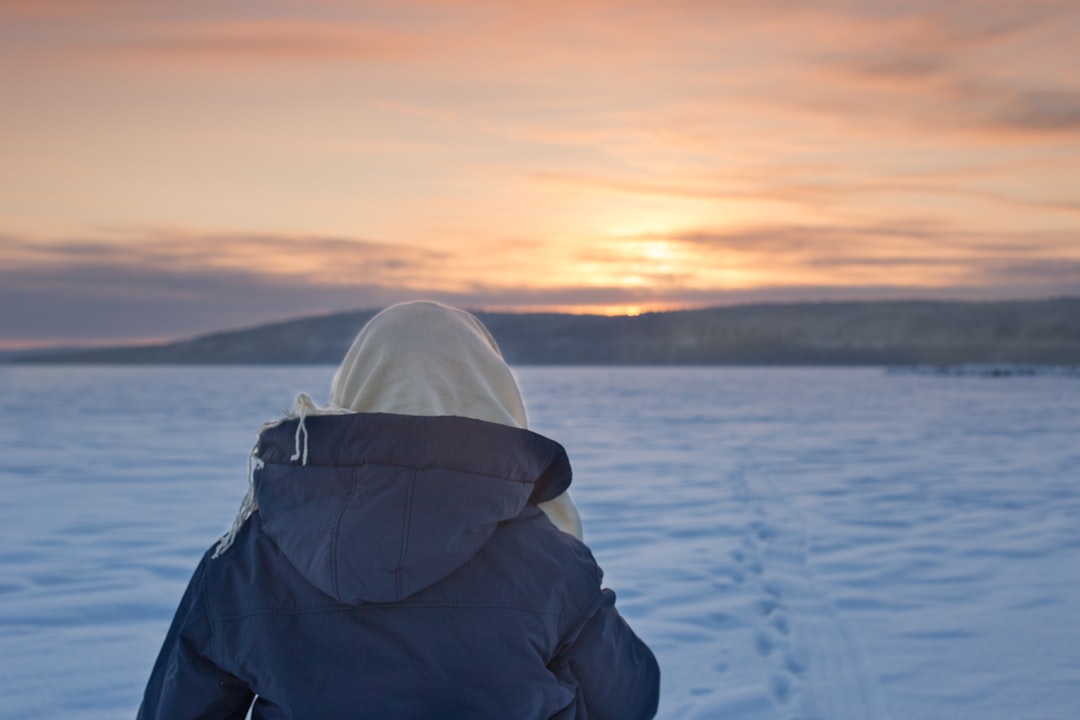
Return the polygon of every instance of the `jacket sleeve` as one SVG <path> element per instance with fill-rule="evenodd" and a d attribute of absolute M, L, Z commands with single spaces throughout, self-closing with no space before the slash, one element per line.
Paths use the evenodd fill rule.
<path fill-rule="evenodd" d="M 205 720 L 243 720 L 254 697 L 253 693 L 241 680 L 219 668 L 208 656 L 212 628 L 205 600 L 205 565 L 208 559 L 205 555 L 193 576 L 177 610 L 149 679 L 136 720 L 189 720 L 196 717 Z"/>
<path fill-rule="evenodd" d="M 591 720 L 646 720 L 655 716 L 658 707 L 660 670 L 653 653 L 636 635 L 615 609 L 615 593 L 605 588 L 574 639 L 559 655 L 557 662 L 559 676 L 569 674 L 578 687 L 579 702 L 585 704 L 580 715 Z"/>

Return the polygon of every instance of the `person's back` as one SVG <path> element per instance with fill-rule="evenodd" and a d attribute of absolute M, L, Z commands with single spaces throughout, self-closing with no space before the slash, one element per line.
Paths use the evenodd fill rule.
<path fill-rule="evenodd" d="M 488 335 L 474 337 L 472 316 L 427 302 L 386 310 L 363 330 L 335 378 L 332 401 L 356 412 L 322 413 L 302 406 L 298 417 L 265 427 L 256 450 L 253 492 L 233 531 L 204 557 L 185 595 L 147 687 L 140 718 L 241 718 L 257 694 L 252 718 L 639 718 L 655 714 L 659 672 L 652 654 L 614 611 L 614 594 L 600 589 L 601 573 L 572 521 L 566 527 L 570 466 L 561 445 L 526 430 L 515 383 L 496 378 L 502 360 L 478 375 L 485 387 L 469 389 L 469 379 L 450 392 L 414 387 L 425 363 L 447 364 L 431 357 L 407 371 L 413 379 L 394 378 L 395 353 L 383 357 L 386 344 L 397 344 L 415 356 L 417 338 L 400 342 L 383 337 L 400 326 L 423 333 L 425 323 L 460 325 L 452 342 L 479 347 L 447 349 L 469 357 L 495 346 Z M 379 360 L 359 347 L 378 338 Z M 429 408 L 427 394 L 457 407 Z"/>

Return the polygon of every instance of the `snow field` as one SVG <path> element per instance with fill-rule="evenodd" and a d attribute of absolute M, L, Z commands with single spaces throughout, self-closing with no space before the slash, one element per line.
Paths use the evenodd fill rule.
<path fill-rule="evenodd" d="M 889 374 L 873 369 L 641 368 L 526 368 L 517 369 L 534 429 L 566 444 L 575 470 L 574 496 L 584 515 L 586 537 L 619 597 L 618 608 L 658 655 L 663 672 L 660 718 L 813 720 L 1056 719 L 1080 717 L 1080 418 L 1080 381 L 1067 377 L 968 378 Z M 0 696 L 8 719 L 132 717 L 167 625 L 198 557 L 228 525 L 245 489 L 246 455 L 261 422 L 278 416 L 299 390 L 323 399 L 333 368 L 0 368 L 0 488 Z"/>

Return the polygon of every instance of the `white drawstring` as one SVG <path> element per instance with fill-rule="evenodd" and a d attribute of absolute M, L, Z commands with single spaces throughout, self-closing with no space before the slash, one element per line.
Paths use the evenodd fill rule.
<path fill-rule="evenodd" d="M 309 435 L 306 426 L 307 408 L 303 407 L 301 410 L 295 436 L 295 452 L 290 458 L 291 461 L 302 460 L 302 464 L 306 466 L 308 458 L 308 439 Z M 301 434 L 303 434 L 303 449 L 301 453 L 300 442 Z"/>
<path fill-rule="evenodd" d="M 309 434 L 306 425 L 306 417 L 312 413 L 317 414 L 336 413 L 336 410 L 318 408 L 307 393 L 299 393 L 296 398 L 292 410 L 285 413 L 287 418 L 299 418 L 295 436 L 295 451 L 289 460 L 294 461 L 300 460 L 306 467 L 308 460 L 308 446 Z M 301 434 L 303 438 L 303 446 L 301 451 Z"/>
<path fill-rule="evenodd" d="M 299 393 L 295 399 L 293 409 L 285 411 L 285 420 L 267 423 L 261 428 L 260 433 L 290 419 L 299 418 L 294 441 L 296 450 L 289 460 L 298 461 L 307 466 L 309 446 L 309 432 L 306 426 L 306 419 L 309 414 L 321 415 L 334 414 L 351 414 L 348 410 L 333 407 L 319 408 L 307 393 Z M 230 529 L 220 539 L 211 558 L 217 558 L 229 549 L 234 542 L 237 535 L 246 521 L 258 508 L 254 485 L 254 473 L 264 467 L 265 463 L 257 454 L 258 440 L 248 457 L 248 489 Z M 301 446 L 301 436 L 304 442 Z"/>
<path fill-rule="evenodd" d="M 230 529 L 220 538 L 211 559 L 216 559 L 230 548 L 243 525 L 251 515 L 258 507 L 254 489 L 254 472 L 264 467 L 264 462 L 257 455 L 258 441 L 248 455 L 248 489 L 242 501 L 241 505 Z"/>

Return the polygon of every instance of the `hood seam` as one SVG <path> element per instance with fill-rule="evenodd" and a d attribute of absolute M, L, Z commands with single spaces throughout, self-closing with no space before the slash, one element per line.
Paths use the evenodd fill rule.
<path fill-rule="evenodd" d="M 401 550 L 397 566 L 394 571 L 397 596 L 398 600 L 403 598 L 403 582 L 402 578 L 408 547 L 409 532 L 411 528 L 411 512 L 417 472 L 415 468 L 409 480 L 406 498 L 402 527 Z"/>
<path fill-rule="evenodd" d="M 520 478 L 476 471 L 463 468 L 453 467 L 439 463 L 432 463 L 419 466 L 414 464 L 398 463 L 384 461 L 361 459 L 356 462 L 334 463 L 325 464 L 309 463 L 306 467 L 335 468 L 357 468 L 368 465 L 408 470 L 414 472 L 433 470 L 445 470 L 464 475 L 468 475 L 495 481 L 511 482 L 524 485 L 534 484 L 546 473 L 560 452 L 556 448 L 543 466 L 543 469 L 532 478 Z M 259 466 L 294 467 L 301 467 L 290 461 L 282 462 L 264 462 Z"/>
<path fill-rule="evenodd" d="M 350 506 L 359 487 L 359 474 L 364 463 L 354 467 L 353 474 L 353 485 L 339 511 L 334 526 L 331 542 L 331 558 L 332 584 L 335 597 L 341 598 L 340 585 L 340 564 L 338 560 L 340 541 L 340 529 L 345 514 Z"/>
<path fill-rule="evenodd" d="M 575 617 L 568 613 L 537 607 L 511 603 L 434 601 L 414 602 L 406 598 L 401 600 L 364 602 L 361 607 L 368 610 L 410 608 L 430 608 L 498 609 L 566 619 Z M 238 613 L 211 618 L 209 622 L 215 625 L 220 625 L 255 617 L 291 617 L 311 615 L 356 612 L 358 606 L 334 600 L 333 604 L 291 609 L 269 609 Z"/>
<path fill-rule="evenodd" d="M 323 422 L 340 419 L 350 422 L 367 417 L 371 420 L 375 416 L 387 416 L 401 420 L 444 420 L 456 419 L 464 421 L 470 426 L 468 430 L 469 437 L 474 437 L 486 425 L 496 425 L 502 434 L 508 431 L 517 435 L 510 440 L 510 444 L 516 451 L 524 447 L 535 447 L 537 439 L 549 456 L 543 466 L 545 470 L 551 463 L 552 458 L 566 450 L 558 442 L 527 428 L 518 428 L 462 416 L 412 416 L 381 412 L 377 413 L 352 413 L 337 415 L 309 415 L 307 421 Z M 292 465 L 297 461 L 292 457 L 296 454 L 299 425 L 299 417 L 287 417 L 268 427 L 264 427 L 259 436 L 259 456 L 267 465 Z M 442 464 L 441 458 L 437 465 L 446 469 L 491 478 L 527 484 L 534 483 L 541 474 L 527 473 L 525 477 L 507 477 L 499 473 L 478 472 L 467 467 L 454 467 Z M 388 460 L 374 461 L 370 458 L 360 458 L 359 462 L 411 469 L 427 469 L 411 463 L 392 462 Z M 311 463 L 306 464 L 328 467 L 347 467 L 353 463 L 335 464 Z M 267 460 L 266 455 L 277 455 L 280 451 L 282 459 Z M 433 432 L 424 422 L 419 429 L 426 433 Z M 309 428 L 305 426 L 303 431 L 310 432 Z M 528 436 L 535 440 L 525 440 Z M 298 423 L 294 428 L 291 423 Z"/>

